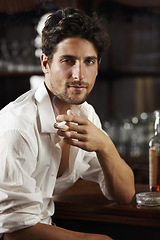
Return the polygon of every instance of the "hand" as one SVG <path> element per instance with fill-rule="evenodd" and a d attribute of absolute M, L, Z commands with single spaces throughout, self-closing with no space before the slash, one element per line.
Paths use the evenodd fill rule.
<path fill-rule="evenodd" d="M 99 151 L 102 147 L 103 149 L 103 142 L 104 144 L 107 137 L 108 136 L 104 133 L 98 128 L 90 121 L 75 114 L 70 110 L 68 110 L 66 115 L 61 115 L 57 116 L 57 122 L 66 121 L 66 125 L 64 125 L 60 127 L 55 127 L 58 129 L 57 134 L 60 136 L 64 137 L 64 141 L 68 144 L 75 146 L 76 146 L 82 149 L 90 152 L 93 151 Z"/>

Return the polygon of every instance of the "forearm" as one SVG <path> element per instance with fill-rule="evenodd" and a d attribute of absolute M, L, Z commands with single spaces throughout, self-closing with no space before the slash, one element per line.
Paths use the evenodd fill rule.
<path fill-rule="evenodd" d="M 29 240 L 27 239 L 34 240 L 60 240 L 66 240 L 70 239 L 70 240 L 74 239 L 72 232 L 68 231 L 64 229 L 58 228 L 60 227 L 44 224 L 39 223 L 31 227 L 20 230 L 10 234 L 5 234 L 4 240 Z"/>
<path fill-rule="evenodd" d="M 44 224 L 39 223 L 33 226 L 13 233 L 9 233 L 4 235 L 4 240 L 28 240 L 90 240 L 88 239 L 97 240 L 111 240 L 111 238 L 107 236 L 96 234 L 92 234 L 76 232 L 68 230 L 55 226 Z"/>
<path fill-rule="evenodd" d="M 133 197 L 135 192 L 134 183 L 134 175 L 132 170 L 120 156 L 114 145 L 110 139 L 110 138 L 106 136 L 105 143 L 105 145 L 98 151 L 97 152 L 97 156 L 101 165 L 104 174 L 106 186 L 107 190 L 112 198 L 116 200 L 121 202 L 128 203 L 132 200 Z"/>

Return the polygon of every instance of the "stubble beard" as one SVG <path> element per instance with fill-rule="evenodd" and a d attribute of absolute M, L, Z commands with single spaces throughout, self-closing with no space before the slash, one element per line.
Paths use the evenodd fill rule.
<path fill-rule="evenodd" d="M 73 98 L 71 95 L 70 97 L 68 93 L 67 95 L 67 90 L 65 94 L 55 94 L 57 98 L 58 97 L 62 102 L 72 105 L 79 105 L 85 102 L 88 97 L 89 94 L 87 93 L 82 97 L 79 98 L 81 99 L 77 99 L 77 100 L 75 99 L 79 96 L 77 95 L 81 95 L 81 93 L 78 93 L 74 94 Z"/>
<path fill-rule="evenodd" d="M 87 99 L 89 95 L 90 91 L 88 91 L 89 89 L 89 85 L 87 84 L 85 84 L 86 89 L 86 93 L 83 93 L 79 91 L 72 93 L 74 92 L 70 92 L 69 87 L 68 83 L 67 85 L 66 83 L 66 89 L 63 90 L 63 92 L 57 92 L 53 85 L 52 86 L 53 93 L 58 99 L 64 103 L 71 105 L 79 105 L 85 102 Z M 71 85 L 74 86 L 72 85 L 77 85 L 77 83 L 71 83 L 73 84 L 69 84 Z M 81 85 L 81 82 L 78 84 Z"/>

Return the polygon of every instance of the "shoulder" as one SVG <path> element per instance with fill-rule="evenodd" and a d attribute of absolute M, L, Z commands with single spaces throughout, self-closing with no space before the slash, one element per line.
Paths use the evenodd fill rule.
<path fill-rule="evenodd" d="M 0 111 L 0 130 L 2 131 L 6 129 L 14 130 L 18 130 L 23 129 L 24 131 L 29 122 L 30 124 L 33 123 L 33 122 L 36 117 L 36 106 L 34 97 L 35 91 L 36 90 L 31 90 L 22 95 L 14 101 L 10 103 Z"/>

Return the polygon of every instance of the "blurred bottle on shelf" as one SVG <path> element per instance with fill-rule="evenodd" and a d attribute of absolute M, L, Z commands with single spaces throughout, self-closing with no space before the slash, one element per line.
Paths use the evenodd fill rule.
<path fill-rule="evenodd" d="M 154 112 L 155 114 L 155 127 L 154 125 L 155 134 L 151 139 L 149 142 L 149 181 L 150 191 L 159 192 L 160 192 L 160 110 L 158 110 Z"/>
<path fill-rule="evenodd" d="M 146 162 L 148 161 L 148 143 L 154 133 L 153 128 L 153 121 L 154 117 L 153 116 L 153 112 L 149 113 L 144 112 L 139 115 L 130 116 L 126 118 L 122 118 L 112 119 L 103 123 L 105 124 L 103 125 L 104 129 L 109 135 L 112 140 L 116 146 L 121 156 L 132 161 L 136 159 L 140 159 Z"/>

